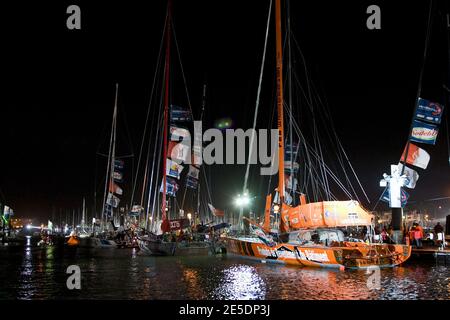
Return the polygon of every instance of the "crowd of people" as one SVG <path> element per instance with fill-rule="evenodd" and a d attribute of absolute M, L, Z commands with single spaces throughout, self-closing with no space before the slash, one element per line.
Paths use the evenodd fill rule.
<path fill-rule="evenodd" d="M 441 245 L 444 240 L 444 228 L 439 222 L 434 226 L 433 230 L 430 234 L 430 236 L 427 235 L 423 228 L 418 222 L 414 222 L 410 227 L 404 227 L 404 238 L 408 237 L 409 243 L 413 246 L 417 248 L 422 248 L 424 240 L 428 240 L 434 245 Z M 393 243 L 393 235 L 394 231 L 391 225 L 387 226 L 382 226 L 381 232 L 379 227 L 375 227 L 375 235 L 377 235 L 381 242 L 386 243 Z"/>

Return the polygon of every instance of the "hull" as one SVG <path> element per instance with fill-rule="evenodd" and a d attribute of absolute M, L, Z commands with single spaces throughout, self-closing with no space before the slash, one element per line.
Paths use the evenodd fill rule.
<path fill-rule="evenodd" d="M 95 237 L 70 237 L 66 244 L 69 246 L 73 247 L 86 248 L 115 248 L 118 246 L 117 245 L 114 241 L 110 240 L 102 239 Z"/>
<path fill-rule="evenodd" d="M 227 238 L 227 252 L 233 254 L 245 257 L 266 261 L 306 267 L 326 267 L 344 269 L 356 269 L 374 267 L 392 267 L 400 264 L 406 261 L 411 255 L 411 247 L 406 245 L 375 244 L 371 244 L 344 242 L 337 246 L 330 247 L 324 246 L 304 246 L 287 243 L 278 243 L 273 246 L 268 245 L 256 238 Z"/>
<path fill-rule="evenodd" d="M 138 240 L 139 247 L 144 254 L 152 255 L 165 256 L 190 256 L 209 255 L 214 253 L 214 248 L 211 243 L 207 242 L 165 242 L 158 240 L 142 238 Z"/>
<path fill-rule="evenodd" d="M 166 256 L 170 256 L 175 254 L 176 246 L 176 242 L 164 242 L 156 240 L 150 239 L 138 239 L 138 244 L 140 249 L 144 254 L 153 255 Z"/>

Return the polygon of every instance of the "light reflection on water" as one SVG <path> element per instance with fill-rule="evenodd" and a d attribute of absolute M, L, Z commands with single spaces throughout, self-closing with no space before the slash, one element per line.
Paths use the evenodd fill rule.
<path fill-rule="evenodd" d="M 61 248 L 11 247 L 0 249 L 0 299 L 244 299 L 450 299 L 450 270 L 445 266 L 437 266 L 434 262 L 410 261 L 404 266 L 381 270 L 381 288 L 377 290 L 367 288 L 368 274 L 364 271 L 344 271 L 324 269 L 301 268 L 260 263 L 240 258 L 223 256 L 213 257 L 151 257 L 139 255 L 135 250 L 123 249 L 105 249 L 89 250 Z M 81 290 L 67 290 L 66 285 L 67 276 L 66 269 L 73 264 L 79 265 L 82 272 Z"/>
<path fill-rule="evenodd" d="M 217 299 L 245 300 L 264 299 L 266 294 L 265 284 L 257 272 L 255 267 L 244 265 L 239 265 L 235 266 L 232 266 L 222 271 L 222 280 L 212 296 Z"/>

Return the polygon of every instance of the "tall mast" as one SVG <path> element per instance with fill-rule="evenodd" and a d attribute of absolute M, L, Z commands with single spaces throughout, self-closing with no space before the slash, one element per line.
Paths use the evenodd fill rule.
<path fill-rule="evenodd" d="M 278 145 L 278 157 L 279 161 L 278 176 L 279 174 L 278 188 L 281 204 L 284 200 L 284 193 L 285 189 L 284 180 L 284 127 L 283 104 L 284 101 L 283 96 L 283 82 L 282 71 L 283 71 L 282 58 L 283 58 L 282 51 L 281 18 L 281 7 L 280 0 L 276 0 L 275 3 L 276 37 L 276 68 L 277 76 L 276 74 L 277 92 L 277 109 Z"/>
<path fill-rule="evenodd" d="M 110 192 L 114 182 L 115 157 L 116 136 L 117 111 L 118 90 L 118 83 L 116 83 L 116 89 L 115 102 L 114 115 L 113 119 L 114 119 L 113 125 L 114 123 L 113 130 L 113 139 L 112 144 L 111 159 L 110 178 L 108 192 Z M 115 207 L 111 206 L 111 219 L 114 223 L 114 208 Z"/>
<path fill-rule="evenodd" d="M 82 214 L 82 218 L 81 225 L 84 232 L 85 223 L 86 219 L 85 214 L 85 199 L 83 196 L 83 203 Z"/>
<path fill-rule="evenodd" d="M 289 96 L 288 94 L 289 108 L 289 142 L 290 146 L 289 150 L 290 154 L 289 160 L 290 170 L 289 177 L 290 183 L 291 189 L 290 187 L 290 192 L 292 196 L 292 201 L 291 205 L 295 205 L 295 199 L 294 178 L 294 174 L 293 139 L 293 125 L 292 102 L 292 62 L 291 58 L 292 54 L 291 47 L 291 35 L 290 12 L 290 0 L 287 0 L 287 29 L 288 29 L 287 33 L 288 53 L 288 88 Z"/>
<path fill-rule="evenodd" d="M 108 161 L 106 173 L 105 183 L 104 196 L 102 207 L 102 229 L 105 228 L 104 220 L 106 220 L 105 207 L 109 190 L 108 186 L 112 181 L 114 172 L 115 144 L 116 119 L 117 115 L 117 105 L 118 87 L 118 83 L 116 83 L 115 102 L 112 121 L 110 142 L 109 146 Z"/>
<path fill-rule="evenodd" d="M 168 131 L 169 91 L 170 60 L 171 24 L 171 0 L 168 0 L 168 12 L 166 36 L 166 43 L 165 66 L 165 86 L 164 109 L 164 115 L 163 144 L 163 187 L 162 204 L 161 208 L 162 212 L 162 221 L 166 220 L 166 193 L 167 189 L 166 174 L 167 151 L 168 145 L 167 139 Z"/>

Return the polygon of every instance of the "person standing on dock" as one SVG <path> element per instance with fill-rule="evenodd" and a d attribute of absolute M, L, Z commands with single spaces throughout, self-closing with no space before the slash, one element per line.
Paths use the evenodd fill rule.
<path fill-rule="evenodd" d="M 443 241 L 444 237 L 444 228 L 438 221 L 434 228 L 434 231 L 436 235 L 438 245 L 439 243 L 440 245 Z"/>
<path fill-rule="evenodd" d="M 414 241 L 417 247 L 418 248 L 422 248 L 423 229 L 423 228 L 417 223 L 415 223 L 413 224 L 414 234 Z"/>

